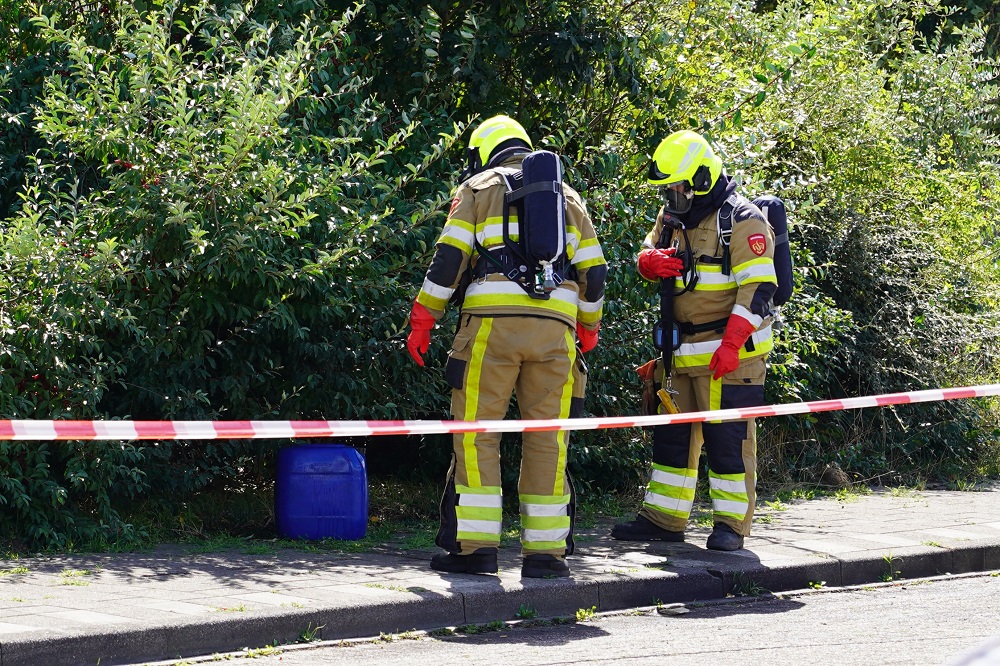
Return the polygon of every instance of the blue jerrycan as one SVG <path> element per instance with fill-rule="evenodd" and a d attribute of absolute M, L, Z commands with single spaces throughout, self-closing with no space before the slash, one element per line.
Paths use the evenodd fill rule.
<path fill-rule="evenodd" d="M 279 535 L 286 538 L 316 540 L 326 538 L 349 540 L 361 539 L 365 536 L 368 513 L 368 494 L 365 459 L 354 447 L 333 443 L 307 443 L 281 448 L 278 453 L 275 492 L 275 509 L 276 525 Z"/>

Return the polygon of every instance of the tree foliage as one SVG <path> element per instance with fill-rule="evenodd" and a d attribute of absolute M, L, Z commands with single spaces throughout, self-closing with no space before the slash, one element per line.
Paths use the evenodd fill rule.
<path fill-rule="evenodd" d="M 79 4 L 62 0 L 1 13 L 0 120 L 0 418 L 163 419 L 448 418 L 448 392 L 441 373 L 452 319 L 435 329 L 428 370 L 414 367 L 403 350 L 406 314 L 433 250 L 460 161 L 465 129 L 478 118 L 505 111 L 521 119 L 539 146 L 561 152 L 570 182 L 585 196 L 611 267 L 600 346 L 589 356 L 588 412 L 603 415 L 635 414 L 639 402 L 635 367 L 650 358 L 656 291 L 634 271 L 634 255 L 659 206 L 643 179 L 648 156 L 665 133 L 690 126 L 709 135 L 748 194 L 774 192 L 790 205 L 797 285 L 769 372 L 768 397 L 783 402 L 990 382 L 1000 369 L 998 311 L 998 137 L 991 105 L 997 100 L 990 25 L 921 0 L 717 5 L 698 3 L 425 2 L 372 0 L 361 4 L 191 2 Z M 143 537 L 120 512 L 141 497 L 173 502 L 203 488 L 269 483 L 274 442 L 41 443 L 0 441 L 0 533 L 37 546 L 66 546 L 82 539 L 126 542 Z M 981 399 L 767 420 L 762 438 L 762 483 L 811 480 L 832 460 L 860 478 L 960 478 L 998 471 L 997 406 Z M 583 493 L 633 487 L 645 473 L 648 445 L 641 431 L 574 432 L 570 463 Z M 447 437 L 414 442 L 423 466 L 436 472 L 447 461 Z"/>

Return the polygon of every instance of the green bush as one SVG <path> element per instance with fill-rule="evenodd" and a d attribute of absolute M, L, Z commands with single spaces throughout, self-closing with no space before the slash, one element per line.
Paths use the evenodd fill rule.
<path fill-rule="evenodd" d="M 35 7 L 0 14 L 0 123 L 0 419 L 345 419 L 448 418 L 448 391 L 442 371 L 455 313 L 435 329 L 426 369 L 414 366 L 403 349 L 407 313 L 431 256 L 462 158 L 465 129 L 479 118 L 503 111 L 520 117 L 537 143 L 563 154 L 569 182 L 585 197 L 610 266 L 602 341 L 591 354 L 587 413 L 614 416 L 637 413 L 640 393 L 635 368 L 654 355 L 649 334 L 658 309 L 655 290 L 634 271 L 635 254 L 659 206 L 643 177 L 651 149 L 670 131 L 689 126 L 708 133 L 749 195 L 772 191 L 789 204 L 797 286 L 769 369 L 768 400 L 785 402 L 982 383 L 998 376 L 998 139 L 993 116 L 997 94 L 989 34 L 957 13 L 944 20 L 923 2 L 779 4 L 631 3 L 623 7 L 594 0 L 570 8 L 558 3 L 292 3 L 175 2 L 153 6 L 107 3 L 105 12 L 70 12 L 57 0 L 34 19 Z M 147 503 L 156 515 L 189 515 L 191 496 L 235 491 L 268 493 L 275 442 L 0 442 L 0 536 L 36 548 L 136 542 L 147 536 L 123 511 Z M 957 479 L 998 472 L 998 407 L 991 399 L 961 401 L 762 420 L 760 484 L 811 482 L 831 460 L 865 480 Z M 623 429 L 574 432 L 569 464 L 582 494 L 634 489 L 647 474 L 648 432 Z M 442 475 L 449 451 L 447 436 L 415 438 L 409 464 Z M 518 437 L 507 437 L 504 454 L 516 458 Z"/>
<path fill-rule="evenodd" d="M 53 50 L 64 50 L 68 70 L 50 76 L 36 112 L 36 129 L 50 147 L 33 155 L 21 207 L 3 226 L 5 292 L 31 294 L 4 311 L 2 413 L 15 418 L 255 419 L 301 417 L 384 418 L 401 416 L 391 396 L 398 383 L 400 318 L 394 305 L 407 297 L 415 279 L 407 258 L 428 241 L 404 232 L 438 210 L 448 194 L 419 182 L 450 145 L 457 127 L 432 116 L 443 131 L 401 155 L 421 123 L 396 119 L 365 93 L 357 72 L 337 63 L 350 16 L 321 30 L 314 21 L 280 25 L 257 22 L 237 6 L 220 15 L 204 4 L 142 15 L 122 6 L 112 44 L 101 49 L 77 26 L 60 27 L 58 18 L 36 18 L 35 25 Z M 14 508 L 0 519 L 4 531 L 40 544 L 58 545 L 124 530 L 115 506 L 146 491 L 177 496 L 234 478 L 266 475 L 270 442 L 166 442 L 147 445 L 3 443 L 2 502 Z"/>

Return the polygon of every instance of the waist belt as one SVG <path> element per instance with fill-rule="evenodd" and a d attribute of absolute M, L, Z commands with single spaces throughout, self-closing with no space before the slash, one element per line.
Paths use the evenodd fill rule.
<path fill-rule="evenodd" d="M 521 261 L 503 248 L 487 250 L 478 245 L 480 257 L 472 269 L 472 279 L 480 279 L 492 274 L 504 274 L 508 279 L 516 280 L 521 271 Z M 556 283 L 559 284 L 563 281 L 565 272 L 565 260 L 559 260 L 552 265 L 556 278 Z"/>
<path fill-rule="evenodd" d="M 728 322 L 728 317 L 725 318 L 699 324 L 694 324 L 690 322 L 676 322 L 682 334 L 687 335 L 692 335 L 703 332 L 724 329 Z"/>

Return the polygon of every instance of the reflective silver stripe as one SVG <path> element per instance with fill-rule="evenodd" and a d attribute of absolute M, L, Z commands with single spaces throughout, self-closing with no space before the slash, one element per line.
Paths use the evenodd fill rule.
<path fill-rule="evenodd" d="M 748 503 L 731 501 L 730 500 L 714 499 L 712 501 L 713 510 L 716 512 L 730 513 L 740 515 L 745 515 L 748 508 Z"/>
<path fill-rule="evenodd" d="M 746 494 L 746 481 L 738 481 L 713 477 L 709 477 L 710 488 L 726 492 Z"/>
<path fill-rule="evenodd" d="M 672 498 L 647 491 L 644 501 L 648 504 L 672 511 L 677 511 L 685 513 L 690 513 L 694 501 L 677 498 Z"/>
<path fill-rule="evenodd" d="M 764 264 L 752 265 L 733 273 L 737 282 L 742 283 L 746 282 L 752 278 L 759 278 L 763 277 L 771 279 L 765 280 L 755 280 L 755 282 L 766 282 L 777 283 L 776 273 L 774 269 L 773 262 Z"/>
<path fill-rule="evenodd" d="M 651 476 L 651 480 L 669 486 L 681 488 L 694 488 L 697 482 L 697 478 L 693 476 L 687 476 L 663 471 L 653 468 Z"/>
<path fill-rule="evenodd" d="M 568 504 L 536 504 L 520 503 L 520 513 L 527 516 L 538 516 L 551 517 L 555 516 L 560 517 L 568 515 L 567 508 Z"/>
<path fill-rule="evenodd" d="M 702 354 L 712 354 L 720 345 L 722 340 L 712 340 L 698 343 L 688 343 L 682 344 L 678 350 L 674 352 L 675 356 L 692 356 Z M 755 346 L 771 339 L 772 335 L 771 326 L 769 325 L 752 334 L 750 339 L 752 340 Z"/>
<path fill-rule="evenodd" d="M 750 310 L 740 305 L 735 305 L 731 313 L 742 317 L 756 327 L 762 324 L 763 318 L 758 315 L 753 314 Z"/>
<path fill-rule="evenodd" d="M 587 260 L 599 259 L 604 257 L 600 244 L 592 246 L 583 247 L 578 249 L 573 258 L 573 264 L 577 264 Z"/>
<path fill-rule="evenodd" d="M 688 169 L 693 162 L 695 158 L 700 156 L 702 146 L 697 143 L 691 143 L 682 157 L 681 164 L 677 167 L 676 172 L 680 173 Z M 712 154 L 710 149 L 705 152 L 705 159 L 710 158 Z"/>
<path fill-rule="evenodd" d="M 552 529 L 548 530 L 526 529 L 522 529 L 522 539 L 526 542 L 541 542 L 564 541 L 569 535 L 569 528 Z"/>
<path fill-rule="evenodd" d="M 581 240 L 579 230 L 575 227 L 567 226 L 567 250 L 569 254 L 574 254 L 579 247 Z M 569 252 L 569 248 L 572 248 L 572 252 Z"/>
<path fill-rule="evenodd" d="M 501 521 L 471 520 L 459 518 L 457 522 L 457 532 L 468 532 L 494 534 L 500 535 L 501 530 Z"/>
<path fill-rule="evenodd" d="M 579 309 L 584 312 L 595 313 L 601 311 L 603 306 L 604 298 L 602 297 L 593 303 L 581 300 L 578 304 Z"/>
<path fill-rule="evenodd" d="M 476 236 L 480 243 L 485 245 L 486 239 L 497 239 L 497 244 L 502 246 L 503 230 L 502 222 L 497 223 L 489 223 L 482 226 Z M 508 231 L 512 240 L 516 240 L 519 236 L 519 226 L 517 222 L 512 220 L 509 224 Z"/>
<path fill-rule="evenodd" d="M 454 291 L 454 289 L 449 287 L 445 287 L 437 284 L 426 278 L 425 277 L 420 290 L 435 298 L 438 298 L 446 301 L 450 298 Z"/>
<path fill-rule="evenodd" d="M 721 344 L 721 339 L 697 343 L 684 343 L 673 353 L 677 356 L 691 356 L 703 354 L 710 354 L 717 350 Z"/>
<path fill-rule="evenodd" d="M 467 297 L 486 295 L 499 295 L 524 296 L 525 292 L 513 281 L 504 279 L 498 280 L 474 281 L 468 286 Z M 569 304 L 576 307 L 579 301 L 577 291 L 563 287 L 558 287 L 550 293 L 550 298 Z"/>
<path fill-rule="evenodd" d="M 502 508 L 502 496 L 498 494 L 480 494 L 464 493 L 459 495 L 459 506 L 470 506 L 492 508 Z"/>
<path fill-rule="evenodd" d="M 445 225 L 438 243 L 445 242 L 444 239 L 449 238 L 457 242 L 450 242 L 447 244 L 454 245 L 460 244 L 470 249 L 473 247 L 475 235 L 469 229 L 463 228 L 453 224 Z"/>
<path fill-rule="evenodd" d="M 738 285 L 733 275 L 723 275 L 720 267 L 710 267 L 698 266 L 698 274 L 699 284 L 706 285 L 720 285 L 729 286 L 734 288 Z"/>

